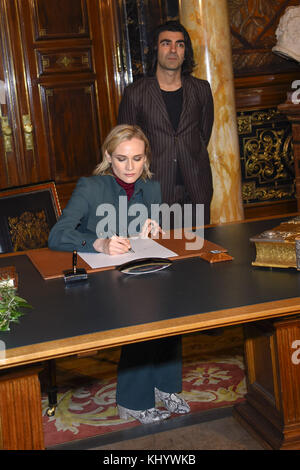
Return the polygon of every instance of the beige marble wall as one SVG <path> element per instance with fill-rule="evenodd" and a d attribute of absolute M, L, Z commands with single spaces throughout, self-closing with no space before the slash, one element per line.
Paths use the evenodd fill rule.
<path fill-rule="evenodd" d="M 211 223 L 221 223 L 240 220 L 244 218 L 241 190 L 240 156 L 237 127 L 231 50 L 230 33 L 227 0 L 179 0 L 180 20 L 189 33 L 192 40 L 197 67 L 193 73 L 196 77 L 208 80 L 211 86 L 214 98 L 215 118 L 212 136 L 208 147 L 213 175 L 214 193 L 211 208 Z"/>

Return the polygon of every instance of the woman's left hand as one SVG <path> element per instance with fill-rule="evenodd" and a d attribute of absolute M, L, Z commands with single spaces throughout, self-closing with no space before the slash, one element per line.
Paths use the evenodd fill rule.
<path fill-rule="evenodd" d="M 148 238 L 148 235 L 151 234 L 153 238 L 158 238 L 159 233 L 164 233 L 159 225 L 156 221 L 151 219 L 147 219 L 144 224 L 141 232 L 139 236 L 141 237 L 139 238 Z"/>

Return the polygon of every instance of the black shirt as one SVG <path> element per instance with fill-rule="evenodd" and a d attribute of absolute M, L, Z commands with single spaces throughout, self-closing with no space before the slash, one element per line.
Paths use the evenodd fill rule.
<path fill-rule="evenodd" d="M 180 119 L 182 109 L 183 99 L 183 89 L 182 87 L 177 90 L 173 91 L 169 91 L 161 90 L 164 101 L 168 112 L 169 118 L 174 129 L 176 132 L 178 127 Z M 177 161 L 177 163 L 176 185 L 184 185 L 181 173 L 180 168 Z"/>

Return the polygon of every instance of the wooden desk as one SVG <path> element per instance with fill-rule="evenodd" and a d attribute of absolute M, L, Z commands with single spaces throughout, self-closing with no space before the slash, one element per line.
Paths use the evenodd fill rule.
<path fill-rule="evenodd" d="M 235 415 L 267 445 L 273 448 L 300 448 L 300 365 L 293 364 L 291 357 L 293 352 L 292 343 L 300 338 L 300 273 L 293 269 L 274 269 L 252 267 L 251 262 L 255 257 L 255 248 L 249 241 L 250 237 L 276 226 L 282 219 L 274 219 L 226 225 L 208 228 L 205 232 L 205 238 L 228 249 L 234 260 L 229 262 L 210 264 L 198 258 L 177 261 L 167 270 L 143 276 L 127 276 L 115 270 L 90 274 L 88 283 L 66 288 L 62 279 L 44 281 L 25 255 L 0 258 L 0 266 L 14 264 L 19 274 L 19 294 L 34 306 L 9 333 L 0 333 L 0 339 L 6 344 L 5 359 L 0 360 L 0 415 L 2 423 L 2 448 L 43 448 L 38 377 L 38 370 L 31 366 L 45 360 L 146 340 L 237 324 L 245 324 L 246 339 L 245 343 L 248 385 L 247 403 L 237 408 Z M 25 387 L 27 396 L 23 410 L 24 396 L 19 391 Z M 20 366 L 30 366 L 23 371 Z"/>

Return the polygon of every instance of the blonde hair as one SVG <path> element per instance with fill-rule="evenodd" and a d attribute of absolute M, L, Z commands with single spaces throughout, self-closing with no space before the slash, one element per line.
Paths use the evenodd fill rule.
<path fill-rule="evenodd" d="M 101 163 L 97 165 L 93 172 L 94 175 L 113 175 L 111 164 L 107 158 L 107 152 L 110 156 L 114 152 L 118 145 L 123 142 L 135 138 L 139 139 L 144 142 L 145 146 L 145 154 L 146 158 L 143 171 L 141 177 L 145 180 L 152 177 L 152 174 L 149 169 L 150 165 L 151 151 L 149 142 L 147 138 L 139 126 L 133 125 L 122 124 L 114 127 L 107 136 L 103 143 L 101 148 L 102 152 L 102 159 Z"/>

